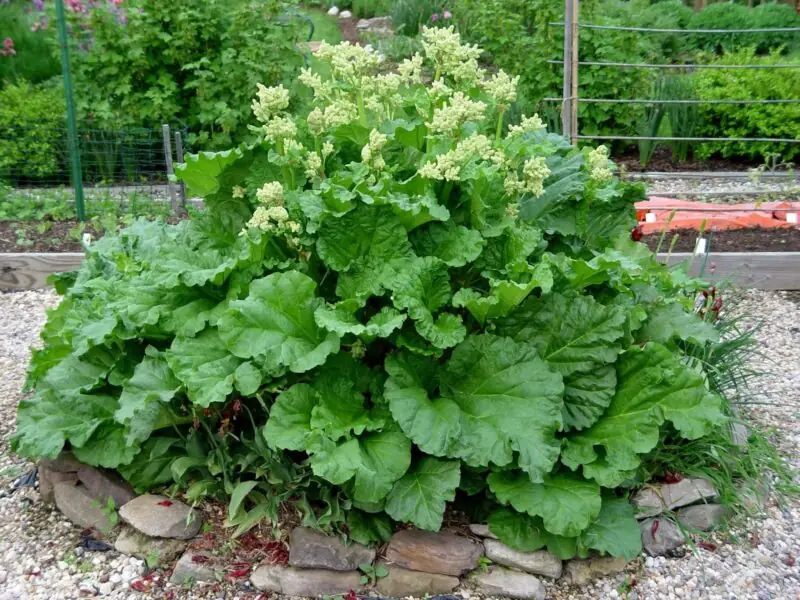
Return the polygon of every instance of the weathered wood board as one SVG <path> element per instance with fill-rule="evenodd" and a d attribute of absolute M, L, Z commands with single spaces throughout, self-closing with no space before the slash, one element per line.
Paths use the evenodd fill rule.
<path fill-rule="evenodd" d="M 47 287 L 47 277 L 53 273 L 75 270 L 80 267 L 84 257 L 83 253 L 0 253 L 0 291 L 28 290 Z"/>

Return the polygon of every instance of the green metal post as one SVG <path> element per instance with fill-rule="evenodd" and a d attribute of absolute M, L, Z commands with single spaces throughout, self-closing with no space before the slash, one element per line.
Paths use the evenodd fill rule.
<path fill-rule="evenodd" d="M 57 23 L 61 56 L 64 89 L 67 115 L 68 137 L 68 145 L 71 168 L 71 177 L 75 192 L 75 200 L 77 217 L 79 221 L 85 221 L 84 197 L 82 181 L 82 173 L 74 106 L 66 23 L 64 4 L 63 0 L 56 0 Z"/>

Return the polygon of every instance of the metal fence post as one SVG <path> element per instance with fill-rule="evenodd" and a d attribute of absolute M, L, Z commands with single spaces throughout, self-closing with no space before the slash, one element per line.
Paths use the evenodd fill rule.
<path fill-rule="evenodd" d="M 162 129 L 166 169 L 168 180 L 168 188 L 173 215 L 178 215 L 178 206 L 177 199 L 171 177 L 174 173 L 172 155 L 170 129 L 168 124 L 163 124 Z"/>
<path fill-rule="evenodd" d="M 178 164 L 184 163 L 184 155 L 181 132 L 175 132 L 176 159 Z M 185 208 L 186 204 L 186 197 L 185 184 L 182 180 L 179 184 L 179 191 L 181 203 L 181 207 Z"/>
<path fill-rule="evenodd" d="M 565 0 L 564 39 L 563 64 L 562 77 L 563 77 L 562 106 L 562 133 L 567 139 L 571 139 L 573 134 L 571 130 L 572 118 L 572 85 L 571 81 L 572 69 L 572 53 L 573 47 L 572 40 L 573 30 L 572 26 L 573 16 L 573 0 Z"/>
<path fill-rule="evenodd" d="M 64 4 L 63 0 L 56 0 L 56 8 L 57 24 L 61 57 L 64 91 L 67 116 L 67 127 L 68 149 L 70 157 L 71 175 L 75 196 L 76 213 L 79 221 L 85 221 L 84 194 L 82 179 L 82 172 L 74 105 L 72 84 Z"/>

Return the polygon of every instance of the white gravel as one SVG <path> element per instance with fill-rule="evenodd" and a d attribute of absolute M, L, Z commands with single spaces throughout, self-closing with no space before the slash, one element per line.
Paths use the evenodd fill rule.
<path fill-rule="evenodd" d="M 256 595 L 225 588 L 188 591 L 178 586 L 148 597 L 130 589 L 130 583 L 144 571 L 143 562 L 115 553 L 83 553 L 79 545 L 79 529 L 66 522 L 56 511 L 37 502 L 38 493 L 26 488 L 9 495 L 5 493 L 14 480 L 32 465 L 10 454 L 7 440 L 14 428 L 14 417 L 29 354 L 28 346 L 37 343 L 45 308 L 56 305 L 57 297 L 47 292 L 0 293 L 0 491 L 0 600 L 41 599 L 70 599 L 96 595 L 133 600 L 146 597 L 252 599 Z M 793 496 L 781 505 L 771 499 L 764 520 L 751 520 L 727 534 L 716 535 L 717 551 L 698 550 L 679 559 L 647 558 L 631 565 L 630 573 L 601 579 L 579 589 L 562 584 L 548 585 L 548 598 L 575 600 L 607 598 L 635 600 L 672 600 L 695 599 L 734 600 L 800 600 L 800 560 L 794 565 L 794 557 L 800 558 L 800 498 Z M 765 325 L 757 334 L 768 352 L 753 365 L 760 370 L 773 372 L 761 380 L 755 393 L 760 404 L 745 410 L 758 424 L 776 430 L 774 440 L 795 469 L 800 467 L 800 293 L 745 292 L 740 310 L 754 318 L 764 319 Z M 759 534 L 754 548 L 752 533 Z M 637 585 L 629 587 L 633 577 Z"/>
<path fill-rule="evenodd" d="M 710 178 L 689 177 L 685 178 L 671 178 L 644 180 L 636 181 L 646 181 L 649 195 L 671 197 L 678 197 L 685 199 L 714 202 L 748 202 L 767 201 L 800 200 L 800 184 L 787 179 L 762 179 L 758 181 L 754 181 L 747 178 Z"/>

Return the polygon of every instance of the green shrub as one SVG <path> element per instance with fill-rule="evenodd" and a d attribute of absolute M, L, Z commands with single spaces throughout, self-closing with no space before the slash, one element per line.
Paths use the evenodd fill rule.
<path fill-rule="evenodd" d="M 78 105 L 83 120 L 96 128 L 107 129 L 158 125 L 165 122 L 182 121 L 192 132 L 190 143 L 202 146 L 228 145 L 246 134 L 247 100 L 254 93 L 257 82 L 271 84 L 291 80 L 304 62 L 297 41 L 309 31 L 304 20 L 286 13 L 288 3 L 283 0 L 230 3 L 224 0 L 189 2 L 178 0 L 142 0 L 138 10 L 129 11 L 127 25 L 120 23 L 117 15 L 102 8 L 91 11 L 87 25 L 93 33 L 89 52 L 75 52 L 74 67 Z"/>
<path fill-rule="evenodd" d="M 62 168 L 61 157 L 65 123 L 64 118 L 65 113 L 63 91 L 60 86 L 52 83 L 33 85 L 25 81 L 8 85 L 0 90 L 0 176 L 29 177 L 43 177 L 57 172 Z"/>
<path fill-rule="evenodd" d="M 730 105 L 700 105 L 700 122 L 697 129 L 698 137 L 764 137 L 798 139 L 800 130 L 800 104 Z M 705 69 L 697 72 L 694 77 L 698 97 L 703 100 L 734 99 L 754 100 L 779 99 L 795 99 L 800 88 L 800 72 L 796 69 Z M 800 154 L 800 144 L 756 142 L 710 142 L 697 145 L 696 156 L 707 157 L 717 154 L 724 157 L 741 156 L 761 158 L 768 154 L 777 153 L 785 160 L 792 160 Z M 712 64 L 779 64 L 783 62 L 798 63 L 798 57 L 781 57 L 776 54 L 764 57 L 757 57 L 752 49 L 731 53 L 715 60 Z"/>
<path fill-rule="evenodd" d="M 397 0 L 392 3 L 391 14 L 395 30 L 403 35 L 412 37 L 418 34 L 422 26 L 432 26 L 443 23 L 450 26 L 450 23 L 443 17 L 444 13 L 452 3 L 447 0 Z"/>
<path fill-rule="evenodd" d="M 31 6 L 30 1 L 14 0 L 3 5 L 0 11 L 0 45 L 7 38 L 13 41 L 15 54 L 7 56 L 0 55 L 0 88 L 14 80 L 23 79 L 35 83 L 40 83 L 60 74 L 60 64 L 58 60 L 55 29 L 52 22 L 42 29 L 38 23 L 49 23 L 41 20 L 42 14 L 35 12 L 29 13 L 25 10 Z"/>
<path fill-rule="evenodd" d="M 800 17 L 791 6 L 783 4 L 767 3 L 754 8 L 749 8 L 743 5 L 724 2 L 712 4 L 692 17 L 688 27 L 695 29 L 750 29 L 800 26 Z M 700 34 L 691 35 L 696 49 L 707 52 L 720 53 L 734 52 L 750 47 L 755 47 L 759 53 L 769 53 L 784 45 L 788 51 L 797 47 L 797 34 L 791 32 L 781 33 Z"/>
<path fill-rule="evenodd" d="M 44 348 L 35 351 L 26 382 L 36 395 L 20 404 L 13 449 L 29 457 L 55 456 L 67 445 L 82 462 L 117 469 L 140 490 L 176 481 L 192 502 L 207 496 L 231 499 L 228 521 L 242 532 L 264 518 L 277 519 L 280 502 L 289 499 L 309 526 L 347 531 L 357 542 L 383 541 L 399 521 L 438 531 L 448 502 L 468 496 L 472 505 L 490 507 L 489 528 L 505 542 L 524 551 L 546 547 L 565 559 L 593 551 L 631 558 L 641 550 L 641 534 L 625 489 L 643 479 L 641 456 L 662 444 L 695 439 L 728 426 L 719 396 L 709 389 L 701 367 L 688 366 L 686 357 L 719 337 L 715 327 L 692 311 L 697 282 L 673 278 L 644 245 L 631 241 L 635 202 L 644 189 L 614 180 L 605 149 L 578 151 L 532 117 L 500 133 L 516 86 L 503 72 L 484 80 L 472 49 L 461 46 L 451 29 L 423 32 L 430 88 L 422 85 L 421 60 L 401 64 L 398 75 L 378 73 L 379 57 L 357 46 L 323 47 L 318 55 L 330 75 L 303 74 L 316 96 L 310 113 L 291 114 L 287 89 L 263 88 L 253 107 L 266 139 L 223 152 L 194 154 L 178 172 L 192 194 L 204 196 L 206 211 L 177 225 L 139 221 L 116 237 L 107 237 L 92 246 L 83 267 L 43 330 Z"/>

